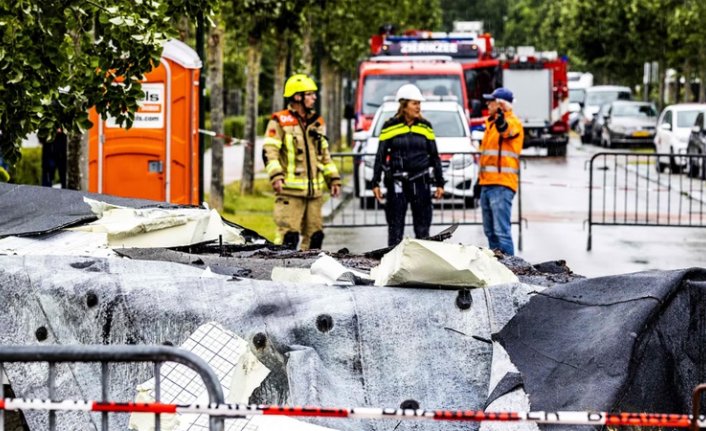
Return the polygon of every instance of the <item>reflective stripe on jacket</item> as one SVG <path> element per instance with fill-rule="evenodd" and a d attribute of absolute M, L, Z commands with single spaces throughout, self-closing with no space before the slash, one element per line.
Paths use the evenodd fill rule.
<path fill-rule="evenodd" d="M 318 197 L 322 195 L 324 187 L 340 183 L 340 176 L 337 169 L 330 156 L 329 144 L 325 137 L 325 127 L 323 118 L 316 114 L 312 114 L 306 119 L 302 119 L 290 108 L 273 114 L 267 126 L 263 148 L 263 156 L 265 168 L 272 183 L 280 179 L 284 180 L 281 194 L 302 197 Z"/>
<path fill-rule="evenodd" d="M 443 187 L 444 182 L 440 159 L 436 144 L 434 132 L 430 123 L 424 119 L 416 119 L 411 125 L 407 125 L 402 117 L 395 116 L 385 122 L 381 131 L 375 161 L 372 182 L 372 187 L 378 187 L 381 180 L 383 171 L 385 171 L 385 182 L 389 184 L 394 176 L 402 174 L 410 180 L 423 177 L 428 178 L 429 167 L 433 172 L 433 183 L 438 187 Z"/>
<path fill-rule="evenodd" d="M 494 120 L 486 119 L 486 128 L 480 149 L 480 162 L 479 185 L 501 185 L 509 188 L 516 192 L 519 184 L 520 154 L 523 146 L 524 132 L 521 122 L 512 111 L 506 111 L 504 115 L 508 125 L 507 131 L 500 133 L 495 126 Z"/>

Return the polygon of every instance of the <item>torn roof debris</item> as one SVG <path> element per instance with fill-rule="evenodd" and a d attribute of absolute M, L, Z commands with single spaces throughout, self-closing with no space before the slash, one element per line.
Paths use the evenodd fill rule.
<path fill-rule="evenodd" d="M 706 375 L 704 358 L 699 354 L 704 335 L 701 285 L 706 282 L 703 270 L 661 271 L 585 280 L 559 260 L 536 265 L 468 245 L 407 239 L 397 247 L 354 256 L 347 253 L 294 252 L 268 243 L 256 233 L 227 222 L 209 210 L 45 188 L 0 184 L 0 300 L 7 312 L 0 315 L 0 344 L 183 344 L 201 325 L 212 324 L 244 340 L 245 348 L 270 371 L 254 389 L 247 388 L 247 402 L 269 404 L 380 406 L 418 405 L 422 408 L 470 409 L 593 410 L 614 411 L 618 409 L 684 413 L 689 407 L 689 387 Z M 59 397 L 100 399 L 98 375 L 93 365 L 75 364 L 58 374 Z M 23 397 L 43 397 L 47 371 L 21 364 L 7 364 L 7 373 L 14 392 Z M 111 378 L 111 394 L 124 401 L 136 398 L 135 388 L 155 376 L 144 367 L 128 366 Z M 312 419 L 310 423 L 341 430 L 383 430 L 379 423 Z M 91 418 L 78 413 L 69 416 L 59 429 L 91 429 Z M 29 429 L 46 429 L 46 414 L 26 412 Z M 445 423 L 434 427 L 441 430 L 479 429 L 476 425 Z M 110 425 L 126 430 L 129 418 L 113 414 Z M 398 430 L 423 429 L 420 424 L 400 423 Z M 536 425 L 516 425 L 522 430 L 536 429 Z M 453 226 L 441 236 L 447 240 L 453 233 Z"/>

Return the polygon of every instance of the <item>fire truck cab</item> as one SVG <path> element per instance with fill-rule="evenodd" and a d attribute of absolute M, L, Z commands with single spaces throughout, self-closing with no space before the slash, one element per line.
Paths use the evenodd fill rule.
<path fill-rule="evenodd" d="M 500 79 L 500 63 L 495 54 L 492 35 L 483 32 L 483 21 L 459 21 L 454 23 L 453 32 L 436 32 L 417 30 L 410 30 L 401 35 L 391 35 L 389 26 L 371 38 L 371 54 L 378 56 L 402 56 L 415 62 L 427 55 L 446 55 L 454 62 L 460 64 L 462 69 L 465 92 L 459 101 L 468 114 L 470 126 L 482 126 L 487 115 L 487 105 L 481 96 L 493 91 Z"/>
<path fill-rule="evenodd" d="M 466 107 L 466 90 L 461 66 L 453 61 L 447 56 L 427 56 L 415 58 L 400 56 L 376 56 L 360 64 L 355 106 L 356 130 L 360 131 L 368 130 L 376 111 L 383 103 L 385 97 L 394 96 L 399 87 L 407 83 L 413 83 L 420 89 L 425 96 L 443 96 L 447 101 L 455 97 L 459 104 Z"/>
<path fill-rule="evenodd" d="M 540 147 L 547 148 L 547 156 L 565 156 L 569 137 L 569 99 L 567 77 L 567 61 L 555 52 L 535 52 L 532 47 L 519 47 L 515 54 L 502 61 L 502 85 L 512 91 L 514 95 L 513 109 L 518 118 L 522 121 L 525 131 L 524 147 Z"/>

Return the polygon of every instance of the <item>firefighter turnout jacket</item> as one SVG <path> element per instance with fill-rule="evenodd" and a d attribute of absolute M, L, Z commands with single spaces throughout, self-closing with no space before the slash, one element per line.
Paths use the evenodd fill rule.
<path fill-rule="evenodd" d="M 315 113 L 311 113 L 306 118 L 302 118 L 290 107 L 274 114 L 268 124 L 263 147 L 263 157 L 267 173 L 272 183 L 280 179 L 284 180 L 281 195 L 313 198 L 321 196 L 325 185 L 329 187 L 340 184 L 340 176 L 336 167 L 332 161 L 329 150 L 329 144 L 325 136 L 325 127 L 323 118 Z"/>
<path fill-rule="evenodd" d="M 520 154 L 523 146 L 524 132 L 522 124 L 512 111 L 504 111 L 504 116 L 508 126 L 504 132 L 498 132 L 493 118 L 488 118 L 485 124 L 486 128 L 480 148 L 480 165 L 479 182 L 480 186 L 489 185 L 499 185 L 507 187 L 516 192 L 519 184 Z"/>
<path fill-rule="evenodd" d="M 395 116 L 385 122 L 381 131 L 372 180 L 372 187 L 379 187 L 382 171 L 385 170 L 385 183 L 388 188 L 393 180 L 412 181 L 420 179 L 428 180 L 429 167 L 433 168 L 433 183 L 438 187 L 444 187 L 444 182 L 440 159 L 436 145 L 434 133 L 430 123 L 424 119 L 415 119 L 412 125 L 407 125 L 402 116 Z"/>

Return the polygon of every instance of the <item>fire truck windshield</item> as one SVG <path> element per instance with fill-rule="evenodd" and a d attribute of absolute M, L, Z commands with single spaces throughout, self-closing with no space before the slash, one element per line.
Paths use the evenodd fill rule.
<path fill-rule="evenodd" d="M 362 113 L 372 115 L 382 104 L 386 96 L 394 96 L 398 88 L 404 84 L 412 83 L 419 87 L 424 96 L 455 96 L 460 104 L 464 102 L 460 77 L 456 75 L 406 75 L 372 75 L 365 78 L 363 89 L 363 100 Z"/>

